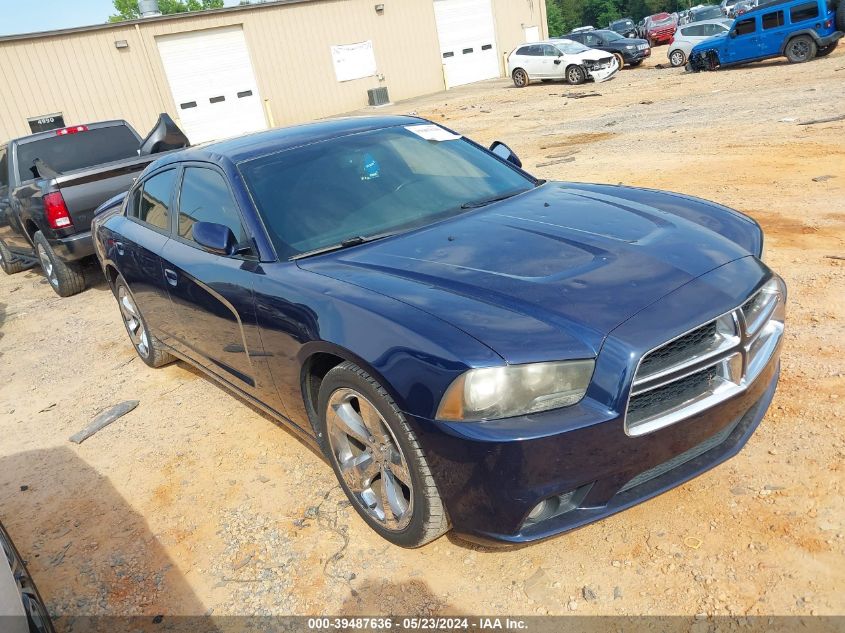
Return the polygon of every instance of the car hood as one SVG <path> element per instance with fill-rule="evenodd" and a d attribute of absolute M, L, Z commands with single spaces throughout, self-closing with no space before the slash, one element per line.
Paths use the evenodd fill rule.
<path fill-rule="evenodd" d="M 609 58 L 610 54 L 606 51 L 599 49 L 590 49 L 574 55 L 570 55 L 569 57 L 575 58 L 582 62 L 587 61 L 596 61 Z"/>
<path fill-rule="evenodd" d="M 553 359 L 584 358 L 597 354 L 605 335 L 642 309 L 704 273 L 749 254 L 742 246 L 671 211 L 626 199 L 626 188 L 605 187 L 599 192 L 564 183 L 550 183 L 514 197 L 416 231 L 337 252 L 298 260 L 301 268 L 350 283 L 410 304 L 458 327 L 513 363 Z M 665 194 L 676 205 L 684 199 Z"/>

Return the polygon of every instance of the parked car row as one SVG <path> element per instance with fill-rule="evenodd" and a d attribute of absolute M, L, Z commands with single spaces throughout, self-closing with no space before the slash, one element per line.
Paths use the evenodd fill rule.
<path fill-rule="evenodd" d="M 755 7 L 734 20 L 728 32 L 704 40 L 694 45 L 689 54 L 688 69 L 693 71 L 712 70 L 784 55 L 791 63 L 802 63 L 831 53 L 845 33 L 845 2 L 840 2 L 837 10 L 828 0 L 776 0 Z"/>

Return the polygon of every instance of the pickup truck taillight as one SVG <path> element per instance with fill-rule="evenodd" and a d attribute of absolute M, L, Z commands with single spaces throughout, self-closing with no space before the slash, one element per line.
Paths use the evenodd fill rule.
<path fill-rule="evenodd" d="M 63 229 L 74 226 L 61 192 L 53 192 L 43 195 L 43 201 L 46 218 L 50 227 L 56 229 Z"/>
<path fill-rule="evenodd" d="M 56 135 L 61 136 L 69 135 L 88 131 L 88 127 L 83 125 L 75 126 L 63 128 L 56 130 Z"/>

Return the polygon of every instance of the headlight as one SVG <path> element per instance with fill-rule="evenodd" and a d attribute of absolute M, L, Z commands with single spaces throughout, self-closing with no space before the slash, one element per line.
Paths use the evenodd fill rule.
<path fill-rule="evenodd" d="M 450 421 L 465 421 L 503 418 L 548 410 L 573 405 L 584 397 L 594 369 L 595 360 L 578 360 L 574 361 L 550 362 L 475 369 L 466 372 L 460 376 L 449 386 L 438 407 L 437 418 Z"/>
<path fill-rule="evenodd" d="M 624 47 L 628 50 L 636 50 L 636 45 L 627 45 Z"/>

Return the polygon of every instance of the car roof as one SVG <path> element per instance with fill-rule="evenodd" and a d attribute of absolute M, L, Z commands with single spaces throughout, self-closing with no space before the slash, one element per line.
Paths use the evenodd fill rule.
<path fill-rule="evenodd" d="M 236 164 L 272 153 L 348 135 L 396 126 L 428 123 L 417 116 L 367 116 L 338 118 L 263 131 L 236 138 L 204 144 L 176 152 L 157 162 L 157 166 L 191 160 L 218 162 L 223 158 L 227 159 Z"/>
<path fill-rule="evenodd" d="M 698 21 L 685 24 L 680 27 L 682 29 L 693 26 L 697 26 L 711 24 L 719 24 L 725 26 L 733 22 L 733 18 L 718 18 Z M 737 0 L 738 2 L 744 0 Z"/>

